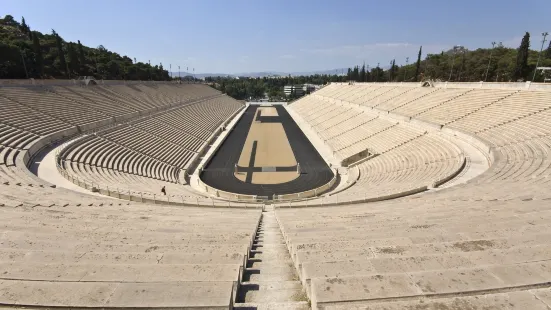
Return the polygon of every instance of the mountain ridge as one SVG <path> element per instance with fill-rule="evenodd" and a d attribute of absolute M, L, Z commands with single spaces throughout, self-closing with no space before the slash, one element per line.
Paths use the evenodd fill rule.
<path fill-rule="evenodd" d="M 306 76 L 319 74 L 320 75 L 335 75 L 333 74 L 341 75 L 346 74 L 349 68 L 340 68 L 338 69 L 323 70 L 313 71 L 304 71 L 290 72 L 268 71 L 249 72 L 233 73 L 195 73 L 195 74 L 188 72 L 172 72 L 172 76 L 176 77 L 180 74 L 181 77 L 187 76 L 191 76 L 193 75 L 197 78 L 222 76 L 223 77 L 256 77 L 283 76 Z"/>

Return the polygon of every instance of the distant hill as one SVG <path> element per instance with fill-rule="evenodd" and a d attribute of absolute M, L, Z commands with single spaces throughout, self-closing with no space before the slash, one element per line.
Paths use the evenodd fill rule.
<path fill-rule="evenodd" d="M 162 64 L 156 65 L 137 61 L 133 58 L 110 51 L 101 45 L 95 48 L 83 45 L 80 41 L 74 42 L 66 41 L 52 29 L 52 33 L 43 33 L 32 30 L 23 17 L 20 22 L 16 21 L 12 15 L 6 15 L 0 18 L 0 78 L 16 79 L 21 78 L 44 78 L 48 79 L 55 78 L 75 78 L 79 76 L 94 76 L 98 79 L 157 80 L 169 80 L 168 71 L 163 68 Z"/>
<path fill-rule="evenodd" d="M 196 73 L 195 78 L 214 77 L 220 76 L 223 77 L 251 77 L 255 78 L 258 77 L 281 76 L 307 76 L 319 74 L 320 75 L 341 75 L 347 73 L 348 68 L 341 68 L 337 69 L 314 71 L 286 72 L 269 71 L 257 72 L 226 73 Z M 186 72 L 179 72 L 183 78 L 186 75 L 192 75 L 192 73 Z M 172 72 L 173 76 L 178 76 L 178 72 Z"/>

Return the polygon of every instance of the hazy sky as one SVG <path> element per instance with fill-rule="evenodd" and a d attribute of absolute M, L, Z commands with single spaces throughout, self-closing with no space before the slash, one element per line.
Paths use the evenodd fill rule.
<path fill-rule="evenodd" d="M 469 48 L 488 47 L 492 41 L 501 41 L 508 46 L 518 47 L 525 30 L 532 34 L 531 47 L 540 50 L 542 32 L 551 30 L 551 0 L 473 0 L 451 1 L 400 0 L 388 1 L 362 0 L 276 0 L 184 0 L 128 1 L 124 0 L 58 1 L 0 0 L 0 15 L 11 14 L 19 21 L 23 15 L 32 29 L 47 33 L 54 29 L 67 41 L 79 40 L 89 46 L 103 45 L 108 49 L 144 62 L 161 63 L 177 72 L 177 66 L 195 68 L 197 72 L 216 72 L 231 73 L 257 71 L 309 71 L 347 67 L 364 62 L 376 66 L 379 61 L 384 67 L 395 57 L 397 64 L 403 64 L 408 55 L 413 62 L 420 44 L 424 46 L 424 54 L 438 52 L 456 45 L 463 45 Z"/>

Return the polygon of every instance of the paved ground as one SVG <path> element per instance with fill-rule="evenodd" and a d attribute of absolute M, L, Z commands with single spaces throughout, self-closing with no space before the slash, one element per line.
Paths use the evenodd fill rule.
<path fill-rule="evenodd" d="M 39 177 L 56 186 L 83 193 L 96 196 L 107 197 L 105 196 L 91 191 L 77 185 L 64 178 L 57 169 L 56 164 L 55 156 L 56 152 L 60 150 L 65 146 L 60 145 L 43 151 L 35 157 L 30 169 L 34 173 Z"/>
<path fill-rule="evenodd" d="M 221 190 L 235 193 L 265 196 L 270 196 L 274 194 L 285 194 L 301 192 L 318 187 L 330 181 L 334 175 L 325 162 L 291 117 L 283 106 L 275 106 L 272 110 L 264 107 L 250 106 L 241 119 L 205 168 L 201 176 L 202 180 L 206 183 Z M 255 170 L 261 167 L 278 167 L 277 172 L 261 172 L 272 174 L 263 176 L 257 172 L 248 173 L 244 178 L 239 174 L 237 178 L 234 174 L 234 165 L 239 162 L 240 166 Z M 292 174 L 290 170 L 294 162 L 299 162 L 302 174 L 293 180 L 289 180 Z M 256 131 L 258 125 L 266 125 L 267 131 Z M 257 153 L 252 151 L 255 143 L 257 149 L 268 147 L 266 149 Z M 257 111 L 261 107 L 265 112 L 258 116 Z M 256 135 L 256 139 L 248 141 L 251 134 Z M 259 156 L 259 161 L 255 157 L 252 166 L 250 159 L 255 156 Z M 276 132 L 277 125 L 285 132 Z M 249 161 L 241 159 L 243 152 Z M 287 143 L 280 140 L 286 135 Z M 280 175 L 284 179 L 278 180 Z M 253 184 L 257 182 L 267 184 Z M 254 122 L 256 118 L 260 123 Z M 288 150 L 289 145 L 292 153 Z M 274 148 L 276 144 L 280 146 Z M 276 179 L 276 174 L 280 174 Z"/>

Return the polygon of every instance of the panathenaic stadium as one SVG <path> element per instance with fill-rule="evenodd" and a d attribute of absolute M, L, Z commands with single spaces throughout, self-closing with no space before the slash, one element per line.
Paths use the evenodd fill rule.
<path fill-rule="evenodd" d="M 87 86 L 68 81 L 38 81 L 2 81 L 0 94 L 0 308 L 44 308 L 253 309 L 519 309 L 528 310 L 551 309 L 551 88 L 540 83 L 333 83 L 290 104 L 243 103 L 202 84 L 106 81 Z"/>

